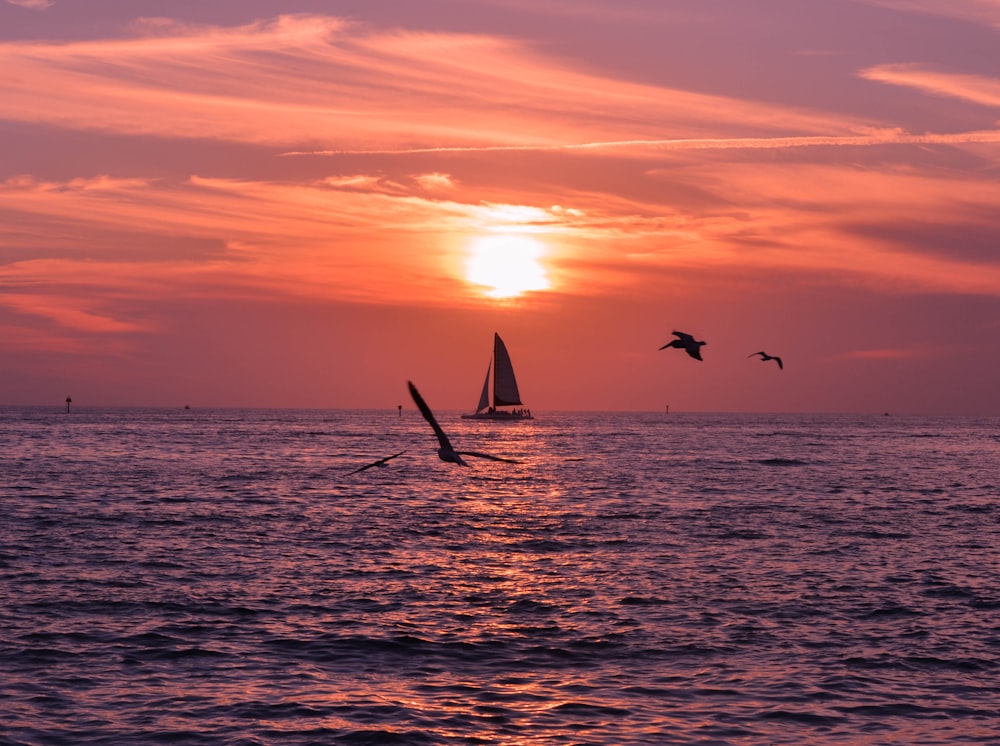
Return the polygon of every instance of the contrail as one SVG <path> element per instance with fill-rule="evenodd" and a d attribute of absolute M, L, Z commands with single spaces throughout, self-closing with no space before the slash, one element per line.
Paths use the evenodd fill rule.
<path fill-rule="evenodd" d="M 665 150 L 734 149 L 781 149 L 801 147 L 864 146 L 880 145 L 1000 143 L 1000 130 L 980 130 L 972 132 L 911 134 L 896 132 L 876 134 L 837 136 L 793 136 L 766 138 L 708 138 L 640 139 L 567 144 L 488 145 L 482 146 L 444 146 L 396 149 L 334 149 L 310 151 L 292 151 L 281 153 L 280 156 L 393 155 L 476 152 L 534 151 L 545 152 L 582 150 L 645 148 Z"/>

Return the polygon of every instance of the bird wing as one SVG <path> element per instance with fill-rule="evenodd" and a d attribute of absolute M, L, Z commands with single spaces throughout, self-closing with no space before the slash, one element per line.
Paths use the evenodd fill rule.
<path fill-rule="evenodd" d="M 436 420 L 432 412 L 412 382 L 408 380 L 408 385 L 409 391 L 418 408 L 424 417 L 432 427 L 439 441 L 441 447 L 450 450 L 454 450 L 447 436 Z"/>
<path fill-rule="evenodd" d="M 695 346 L 691 347 L 687 347 L 686 349 L 689 355 L 694 358 L 700 361 L 704 359 L 701 356 L 700 350 L 700 346 Z"/>
<path fill-rule="evenodd" d="M 765 352 L 761 351 L 750 354 L 746 357 L 750 358 L 748 357 L 759 356 L 765 356 L 766 354 Z"/>
<path fill-rule="evenodd" d="M 351 471 L 348 475 L 352 475 L 373 467 L 383 465 L 390 460 L 406 452 L 404 451 L 385 457 Z"/>
<path fill-rule="evenodd" d="M 773 357 L 773 358 L 777 363 L 779 367 L 779 369 L 783 369 L 783 363 L 781 358 L 779 357 Z"/>
<path fill-rule="evenodd" d="M 685 343 L 694 343 L 695 341 L 693 336 L 684 332 L 676 331 L 671 332 Z"/>
<path fill-rule="evenodd" d="M 492 455 L 480 452 L 460 451 L 459 454 L 469 456 L 503 462 L 510 463 L 520 463 L 519 461 Z"/>

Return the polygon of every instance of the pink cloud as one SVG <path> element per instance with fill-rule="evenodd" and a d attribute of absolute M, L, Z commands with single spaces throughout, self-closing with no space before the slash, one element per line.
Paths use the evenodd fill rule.
<path fill-rule="evenodd" d="M 933 350 L 925 348 L 881 348 L 877 349 L 854 350 L 843 353 L 838 357 L 847 360 L 855 359 L 862 360 L 911 360 L 930 357 L 936 354 L 940 354 L 940 349 Z"/>
<path fill-rule="evenodd" d="M 996 26 L 1000 26 L 1000 7 L 995 0 L 864 0 L 870 4 L 907 12 L 920 13 L 953 18 Z"/>
<path fill-rule="evenodd" d="M 861 72 L 861 76 L 867 79 L 894 85 L 910 87 L 935 95 L 956 98 L 987 106 L 1000 107 L 1000 79 L 976 75 L 939 72 L 917 64 L 887 64 L 869 68 Z"/>
<path fill-rule="evenodd" d="M 316 155 L 321 156 L 393 154 L 399 155 L 429 153 L 564 151 L 592 151 L 635 150 L 641 158 L 648 156 L 648 151 L 729 150 L 773 150 L 801 148 L 936 144 L 955 145 L 1000 143 L 1000 130 L 983 130 L 953 133 L 936 133 L 910 134 L 898 128 L 880 131 L 872 128 L 861 128 L 871 130 L 870 134 L 830 136 L 748 137 L 709 137 L 666 139 L 603 141 L 569 144 L 546 144 L 443 146 L 420 148 L 389 149 L 294 151 L 282 153 L 286 156 Z"/>
<path fill-rule="evenodd" d="M 88 308 L 88 301 L 78 296 L 64 297 L 52 295 L 8 293 L 0 297 L 0 305 L 18 313 L 32 315 L 48 319 L 65 328 L 92 333 L 111 333 L 134 332 L 140 330 L 141 326 L 133 322 L 115 318 L 92 308 Z"/>
<path fill-rule="evenodd" d="M 57 44 L 17 42 L 0 43 L 0 64 L 19 73 L 0 80 L 0 116 L 8 119 L 122 133 L 273 144 L 327 143 L 354 150 L 374 140 L 382 147 L 561 146 L 624 141 L 621 134 L 641 143 L 662 142 L 663 122 L 679 138 L 843 135 L 872 123 L 792 108 L 625 81 L 575 70 L 518 42 L 481 35 L 406 32 L 378 33 L 328 17 L 299 15 L 232 28 L 183 26 L 158 19 L 144 23 L 137 38 Z"/>
<path fill-rule="evenodd" d="M 404 277 L 408 304 L 474 303 L 477 295 L 462 281 L 466 245 L 474 236 L 500 229 L 529 231 L 548 245 L 546 260 L 557 293 L 604 294 L 647 283 L 654 274 L 705 270 L 796 271 L 903 290 L 930 290 L 990 295 L 1000 292 L 1000 268 L 992 260 L 904 246 L 874 230 L 861 236 L 857 225 L 909 221 L 913 213 L 934 214 L 939 222 L 967 222 L 974 207 L 987 216 L 1000 199 L 1000 189 L 991 179 L 962 174 L 930 174 L 908 168 L 867 168 L 849 164 L 722 162 L 689 159 L 682 153 L 649 172 L 650 188 L 631 197 L 582 187 L 560 193 L 555 207 L 551 190 L 494 191 L 490 202 L 468 188 L 443 200 L 435 187 L 455 184 L 454 175 L 436 173 L 388 179 L 384 175 L 358 173 L 301 183 L 195 177 L 182 181 L 100 177 L 46 183 L 20 176 L 0 187 L 4 207 L 32 219 L 37 228 L 0 237 L 0 244 L 46 247 L 56 241 L 78 253 L 41 263 L 21 260 L 0 269 L 0 276 L 26 293 L 77 291 L 122 298 L 171 297 L 290 297 L 391 304 L 399 298 L 400 279 Z M 698 189 L 703 202 L 691 209 L 664 197 L 661 180 L 669 180 L 672 189 Z M 187 243 L 203 246 L 199 255 L 181 250 Z M 96 263 L 91 255 L 98 246 L 103 260 Z"/>
<path fill-rule="evenodd" d="M 54 4 L 54 0 L 7 0 L 8 3 L 13 5 L 35 10 L 44 10 L 50 7 Z"/>

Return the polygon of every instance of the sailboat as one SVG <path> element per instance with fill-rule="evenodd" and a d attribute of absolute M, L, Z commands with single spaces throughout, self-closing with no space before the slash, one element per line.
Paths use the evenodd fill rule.
<path fill-rule="evenodd" d="M 522 407 L 519 392 L 510 357 L 500 336 L 495 332 L 493 354 L 489 363 L 480 397 L 475 413 L 461 415 L 463 419 L 501 420 L 505 421 L 534 419 L 529 410 Z M 490 396 L 491 371 L 492 375 L 492 403 Z M 516 409 L 501 409 L 501 407 L 519 407 Z"/>

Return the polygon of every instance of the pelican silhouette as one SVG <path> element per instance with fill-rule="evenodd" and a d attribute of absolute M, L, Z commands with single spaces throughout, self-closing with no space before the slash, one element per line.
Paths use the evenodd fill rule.
<path fill-rule="evenodd" d="M 672 333 L 678 338 L 662 346 L 659 350 L 670 348 L 684 349 L 691 357 L 700 361 L 702 360 L 700 351 L 700 347 L 708 343 L 696 340 L 692 335 L 683 332 L 673 331 Z"/>
<path fill-rule="evenodd" d="M 348 473 L 348 476 L 358 473 L 373 467 L 384 467 L 388 461 L 405 453 L 405 450 L 400 452 L 383 458 L 360 467 Z"/>
<path fill-rule="evenodd" d="M 761 361 L 765 361 L 774 360 L 777 364 L 779 368 L 783 370 L 783 363 L 781 358 L 776 356 L 772 356 L 763 351 L 758 351 L 747 356 L 749 357 L 760 356 Z"/>
<path fill-rule="evenodd" d="M 461 456 L 469 456 L 511 463 L 520 463 L 514 460 L 479 452 L 465 451 L 455 451 L 449 439 L 437 421 L 432 412 L 413 383 L 408 381 L 409 392 L 421 413 L 433 429 L 440 445 L 437 452 L 440 459 L 446 462 L 453 463 L 463 466 L 470 466 Z"/>

